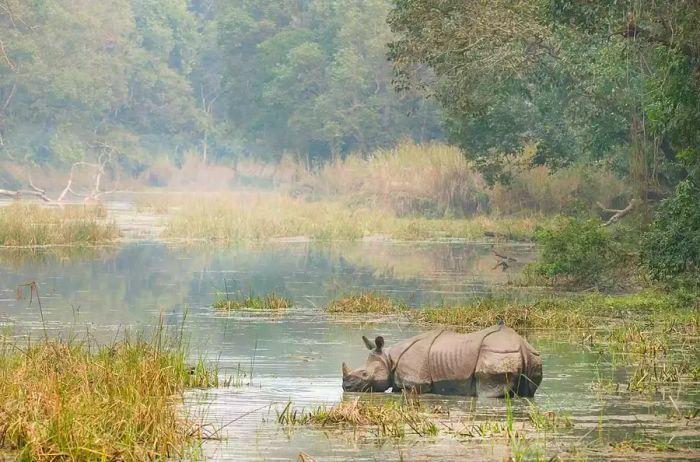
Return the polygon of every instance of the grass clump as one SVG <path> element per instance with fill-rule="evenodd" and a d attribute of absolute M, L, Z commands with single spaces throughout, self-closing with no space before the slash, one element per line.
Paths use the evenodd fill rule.
<path fill-rule="evenodd" d="M 531 302 L 522 302 L 496 298 L 479 299 L 455 306 L 440 306 L 415 311 L 415 319 L 420 322 L 452 326 L 459 329 L 488 327 L 500 321 L 517 330 L 536 329 L 592 329 L 632 323 L 677 329 L 682 328 L 691 328 L 698 325 L 697 302 L 662 292 L 649 291 L 632 294 L 615 295 L 593 294 L 579 294 L 567 297 L 562 296 L 546 298 Z"/>
<path fill-rule="evenodd" d="M 417 399 L 404 396 L 400 399 L 389 399 L 380 401 L 355 399 L 351 401 L 342 401 L 330 407 L 321 406 L 309 411 L 293 409 L 291 401 L 278 415 L 277 419 L 280 424 L 288 426 L 303 425 L 322 427 L 331 427 L 374 430 L 378 436 L 399 439 L 403 438 L 409 433 L 413 433 L 419 436 L 434 436 L 438 434 L 438 426 L 435 420 L 436 412 L 424 408 Z"/>
<path fill-rule="evenodd" d="M 501 321 L 506 325 L 516 330 L 533 329 L 584 328 L 592 326 L 592 320 L 581 313 L 568 310 L 558 303 L 534 303 L 530 304 L 513 302 L 499 299 L 481 299 L 458 306 L 443 306 L 417 310 L 415 314 L 417 320 L 424 323 L 445 325 L 453 327 L 459 330 L 479 328 L 483 328 L 494 325 Z"/>
<path fill-rule="evenodd" d="M 221 296 L 214 302 L 214 308 L 224 311 L 246 310 L 259 311 L 279 311 L 289 309 L 293 304 L 290 299 L 272 293 L 264 296 L 260 296 L 250 295 L 240 299 L 231 299 Z"/>
<path fill-rule="evenodd" d="M 190 387 L 216 386 L 217 370 L 208 368 L 202 361 L 195 367 L 187 367 L 185 351 L 177 345 L 170 346 L 160 334 L 151 341 L 127 339 L 110 347 L 97 347 L 84 343 L 47 339 L 31 346 L 22 347 L 3 341 L 0 352 L 0 449 L 14 452 L 18 460 L 107 460 L 138 461 L 183 456 L 202 439 L 202 424 L 185 416 L 181 409 L 183 391 Z"/>
<path fill-rule="evenodd" d="M 0 245 L 7 246 L 37 246 L 79 244 L 90 245 L 108 242 L 117 238 L 119 234 L 117 227 L 112 223 L 105 221 L 106 213 L 103 207 L 70 206 L 62 209 L 45 207 L 35 204 L 28 204 L 16 202 L 8 206 L 0 208 Z"/>
<path fill-rule="evenodd" d="M 369 313 L 390 314 L 408 310 L 408 308 L 406 304 L 375 292 L 366 292 L 361 294 L 348 296 L 333 300 L 326 306 L 326 311 L 332 313 Z"/>

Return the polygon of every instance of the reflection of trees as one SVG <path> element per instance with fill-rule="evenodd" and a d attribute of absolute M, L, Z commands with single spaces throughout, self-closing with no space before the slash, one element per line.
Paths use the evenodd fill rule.
<path fill-rule="evenodd" d="M 193 314 L 208 312 L 215 293 L 224 290 L 226 278 L 229 291 L 245 293 L 266 294 L 273 291 L 291 297 L 300 305 L 323 304 L 327 298 L 368 289 L 381 291 L 416 304 L 435 303 L 442 293 L 459 293 L 468 290 L 485 290 L 490 282 L 479 265 L 490 257 L 488 246 L 450 245 L 401 245 L 369 243 L 318 244 L 302 243 L 285 243 L 253 248 L 169 248 L 163 245 L 127 245 L 119 249 L 86 249 L 66 251 L 0 252 L 0 290 L 5 295 L 0 303 L 4 311 L 20 317 L 27 316 L 24 302 L 14 302 L 12 295 L 17 284 L 36 279 L 46 300 L 47 313 L 52 321 L 73 322 L 73 310 L 80 308 L 80 322 L 92 322 L 98 325 L 138 324 L 152 321 L 162 311 L 168 324 L 178 322 L 186 305 Z"/>

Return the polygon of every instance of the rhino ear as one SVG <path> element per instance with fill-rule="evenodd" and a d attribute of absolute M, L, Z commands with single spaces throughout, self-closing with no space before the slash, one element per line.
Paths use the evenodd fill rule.
<path fill-rule="evenodd" d="M 343 362 L 342 365 L 342 372 L 343 378 L 347 377 L 351 372 L 350 368 L 347 366 L 345 362 Z"/>
<path fill-rule="evenodd" d="M 368 350 L 373 350 L 376 348 L 375 344 L 368 339 L 364 336 L 362 336 L 362 338 Z"/>
<path fill-rule="evenodd" d="M 381 353 L 384 345 L 384 340 L 382 336 L 377 336 L 375 339 L 375 343 L 376 347 L 375 350 L 377 353 Z"/>

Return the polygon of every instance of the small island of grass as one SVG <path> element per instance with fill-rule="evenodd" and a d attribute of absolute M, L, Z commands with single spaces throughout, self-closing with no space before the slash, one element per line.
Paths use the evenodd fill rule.
<path fill-rule="evenodd" d="M 263 296 L 250 295 L 242 298 L 230 299 L 224 296 L 219 296 L 215 301 L 213 305 L 217 310 L 226 311 L 246 310 L 255 311 L 282 311 L 290 308 L 293 304 L 291 300 L 274 293 Z"/>

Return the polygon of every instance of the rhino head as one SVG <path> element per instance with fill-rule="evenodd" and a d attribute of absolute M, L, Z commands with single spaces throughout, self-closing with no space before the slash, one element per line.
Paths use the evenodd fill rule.
<path fill-rule="evenodd" d="M 378 336 L 373 343 L 364 336 L 362 338 L 366 346 L 370 351 L 368 358 L 364 366 L 351 371 L 345 363 L 342 364 L 343 382 L 342 386 L 344 391 L 353 392 L 361 392 L 366 391 L 383 392 L 391 387 L 390 372 L 390 363 L 388 355 L 383 351 L 384 341 L 383 337 Z"/>

